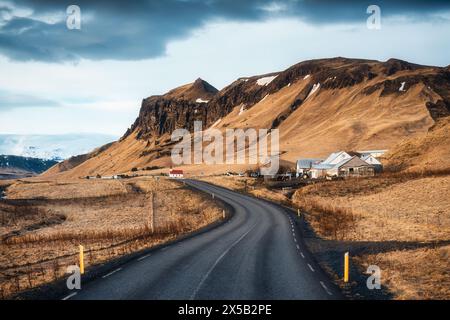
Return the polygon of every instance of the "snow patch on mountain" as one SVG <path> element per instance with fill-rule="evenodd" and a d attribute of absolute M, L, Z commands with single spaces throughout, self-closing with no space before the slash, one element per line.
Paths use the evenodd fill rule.
<path fill-rule="evenodd" d="M 208 100 L 203 100 L 202 98 L 198 98 L 197 100 L 196 98 L 196 103 L 207 103 L 210 101 Z"/>
<path fill-rule="evenodd" d="M 246 111 L 245 106 L 246 105 L 242 105 L 241 107 L 238 115 L 240 116 L 242 114 Z"/>
<path fill-rule="evenodd" d="M 11 155 L 52 160 L 60 161 L 76 155 L 88 153 L 94 149 L 112 141 L 117 140 L 115 136 L 99 134 L 74 134 L 52 135 L 27 135 L 5 134 L 0 134 L 0 154 Z"/>
<path fill-rule="evenodd" d="M 314 84 L 310 92 L 307 97 L 308 98 L 316 92 L 320 87 L 320 83 L 316 83 L 318 84 Z"/>
<path fill-rule="evenodd" d="M 273 76 L 270 76 L 261 78 L 257 80 L 257 84 L 261 86 L 266 86 L 272 82 L 277 76 L 277 75 Z"/>

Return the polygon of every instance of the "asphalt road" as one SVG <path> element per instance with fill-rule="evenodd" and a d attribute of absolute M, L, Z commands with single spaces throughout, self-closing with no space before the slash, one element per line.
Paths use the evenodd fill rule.
<path fill-rule="evenodd" d="M 167 246 L 137 258 L 82 286 L 82 289 L 64 297 L 66 299 L 338 299 L 342 298 L 341 294 L 314 262 L 305 247 L 291 215 L 282 207 L 203 182 L 190 180 L 185 180 L 187 184 L 209 193 L 229 204 L 235 211 L 234 216 L 226 223 L 208 231 Z"/>

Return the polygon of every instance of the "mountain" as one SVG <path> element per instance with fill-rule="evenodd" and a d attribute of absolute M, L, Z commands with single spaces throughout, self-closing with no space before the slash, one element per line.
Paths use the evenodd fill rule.
<path fill-rule="evenodd" d="M 186 100 L 194 102 L 205 103 L 209 101 L 218 91 L 217 89 L 204 80 L 198 77 L 195 82 L 173 89 L 163 96 L 167 99 L 180 100 Z"/>
<path fill-rule="evenodd" d="M 279 128 L 281 160 L 292 165 L 300 157 L 322 157 L 335 150 L 391 149 L 407 139 L 424 137 L 437 121 L 450 116 L 450 72 L 448 68 L 419 65 L 396 59 L 385 61 L 339 58 L 311 60 L 299 63 L 283 71 L 238 79 L 220 91 L 210 90 L 206 82 L 200 79 L 190 84 L 175 89 L 162 96 L 152 96 L 143 100 L 139 116 L 131 127 L 119 141 L 67 172 L 67 176 L 77 177 L 89 174 L 109 174 L 128 171 L 132 168 L 152 165 L 171 166 L 170 151 L 174 143 L 170 141 L 170 135 L 175 128 L 193 129 L 194 120 L 202 120 L 205 128 L 212 127 L 222 130 L 229 128 Z M 218 172 L 230 170 L 225 166 L 216 166 L 211 170 Z"/>
<path fill-rule="evenodd" d="M 6 134 L 0 134 L 0 154 L 4 154 L 45 159 L 50 159 L 60 161 L 75 155 L 84 154 L 91 151 L 95 148 L 117 139 L 112 135 L 94 134 L 73 134 L 51 135 L 28 135 Z"/>
<path fill-rule="evenodd" d="M 49 170 L 45 173 L 50 175 L 55 174 L 60 172 L 64 172 L 76 167 L 86 161 L 98 155 L 102 152 L 108 149 L 113 143 L 112 142 L 95 149 L 91 152 L 74 156 L 64 161 L 58 163 L 53 166 L 48 168 Z"/>
<path fill-rule="evenodd" d="M 218 90 L 202 79 L 198 78 L 195 82 L 176 88 L 161 96 L 152 96 L 143 100 L 139 116 L 131 127 L 122 139 L 126 138 L 129 135 L 135 133 L 138 139 L 148 139 L 153 140 L 165 134 L 170 133 L 177 128 L 188 127 L 192 129 L 194 120 L 206 120 L 207 108 L 211 99 L 217 94 Z"/>
<path fill-rule="evenodd" d="M 57 161 L 26 157 L 17 156 L 11 155 L 0 155 L 0 179 L 12 179 L 26 177 L 35 175 L 44 172 L 57 163 Z"/>

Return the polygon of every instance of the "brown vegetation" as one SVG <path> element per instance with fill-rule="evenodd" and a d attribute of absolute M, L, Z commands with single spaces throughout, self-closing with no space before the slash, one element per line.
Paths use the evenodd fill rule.
<path fill-rule="evenodd" d="M 293 203 L 306 211 L 306 218 L 320 239 L 307 239 L 316 251 L 319 246 L 321 251 L 334 250 L 343 246 L 353 254 L 355 265 L 361 266 L 361 270 L 371 264 L 377 264 L 383 271 L 383 283 L 396 299 L 448 299 L 450 295 L 450 278 L 448 272 L 450 265 L 448 258 L 450 238 L 450 177 L 447 170 L 431 171 L 426 170 L 419 173 L 395 174 L 388 174 L 372 179 L 353 179 L 320 183 L 299 189 L 293 196 Z M 333 269 L 333 262 L 322 260 L 325 269 Z M 341 245 L 334 240 L 345 240 Z"/>
<path fill-rule="evenodd" d="M 97 180 L 18 182 L 10 186 L 7 190 L 8 199 L 0 202 L 0 257 L 0 298 L 63 277 L 68 266 L 77 263 L 79 243 L 85 247 L 86 266 L 88 267 L 122 255 L 167 241 L 187 232 L 195 230 L 213 222 L 222 216 L 222 209 L 208 197 L 193 192 L 176 182 L 160 178 L 149 177 L 123 180 Z"/>

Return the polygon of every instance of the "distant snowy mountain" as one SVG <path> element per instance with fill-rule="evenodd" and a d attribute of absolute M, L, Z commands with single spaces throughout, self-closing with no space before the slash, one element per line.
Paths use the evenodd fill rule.
<path fill-rule="evenodd" d="M 76 155 L 88 153 L 94 149 L 112 141 L 117 140 L 115 136 L 99 134 L 75 134 L 53 135 L 26 135 L 4 134 L 0 134 L 0 155 L 12 155 L 60 161 Z"/>
<path fill-rule="evenodd" d="M 26 157 L 11 155 L 0 155 L 0 172 L 10 169 L 13 170 L 20 170 L 33 173 L 41 173 L 48 169 L 57 163 L 55 160 L 47 160 L 36 158 Z"/>

